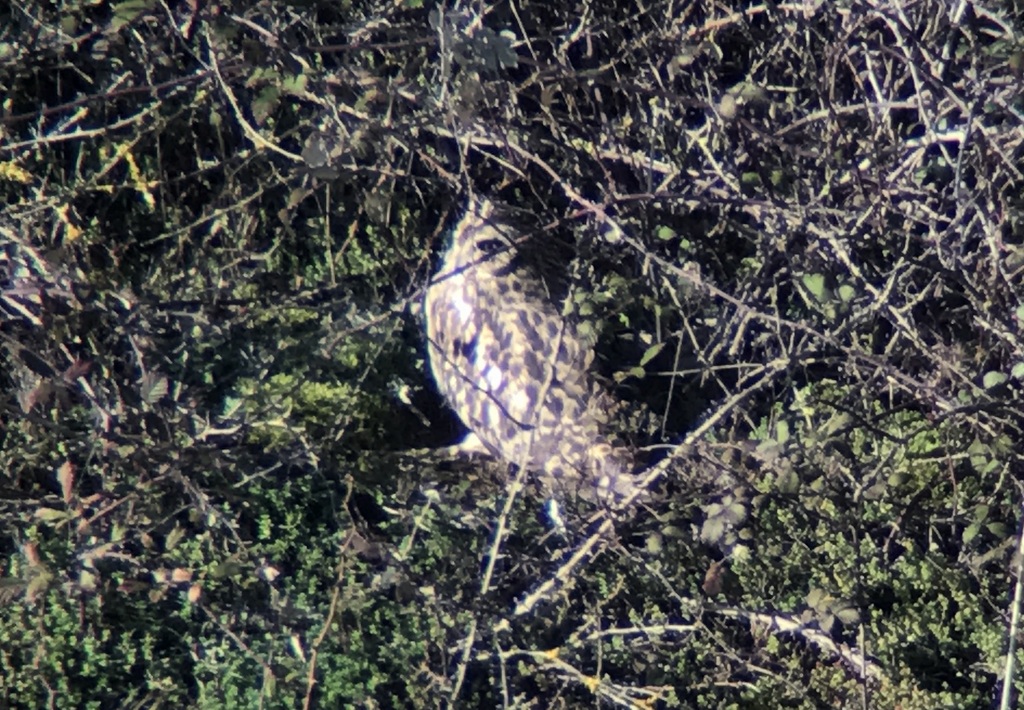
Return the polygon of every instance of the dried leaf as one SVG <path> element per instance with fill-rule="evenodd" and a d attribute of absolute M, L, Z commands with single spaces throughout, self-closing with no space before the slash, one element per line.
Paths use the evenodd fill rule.
<path fill-rule="evenodd" d="M 101 560 L 111 555 L 119 554 L 119 543 L 112 541 L 97 545 L 86 551 L 80 554 L 80 558 L 83 564 L 89 567 L 94 567 L 96 560 Z"/>
<path fill-rule="evenodd" d="M 92 365 L 91 361 L 78 359 L 62 373 L 63 378 L 66 382 L 71 383 L 84 376 L 88 373 Z"/>
<path fill-rule="evenodd" d="M 64 504 L 69 504 L 73 497 L 73 489 L 75 478 L 75 471 L 74 466 L 71 461 L 66 460 L 58 469 L 56 473 L 58 481 L 61 487 Z"/>
<path fill-rule="evenodd" d="M 720 593 L 722 589 L 722 585 L 725 568 L 725 561 L 713 561 L 706 571 L 702 586 L 702 590 L 709 596 L 714 596 Z"/>
<path fill-rule="evenodd" d="M 37 544 L 33 542 L 27 542 L 23 547 L 23 552 L 30 566 L 34 568 L 41 566 L 41 559 L 38 550 Z"/>
<path fill-rule="evenodd" d="M 51 383 L 45 380 L 40 380 L 31 389 L 19 391 L 18 395 L 19 403 L 23 413 L 27 414 L 39 403 L 45 401 L 52 391 L 52 387 Z"/>
<path fill-rule="evenodd" d="M 149 589 L 150 585 L 142 581 L 136 580 L 126 580 L 119 585 L 117 590 L 127 594 L 135 593 Z"/>

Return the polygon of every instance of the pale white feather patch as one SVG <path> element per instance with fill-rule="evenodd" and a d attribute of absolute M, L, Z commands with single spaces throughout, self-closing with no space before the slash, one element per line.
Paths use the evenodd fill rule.
<path fill-rule="evenodd" d="M 473 311 L 473 304 L 466 299 L 465 294 L 461 291 L 457 291 L 450 300 L 451 307 L 455 310 L 459 321 L 463 327 L 469 323 L 472 317 Z"/>

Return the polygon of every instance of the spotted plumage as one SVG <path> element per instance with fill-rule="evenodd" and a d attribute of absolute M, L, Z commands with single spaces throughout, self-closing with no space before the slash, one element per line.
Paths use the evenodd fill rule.
<path fill-rule="evenodd" d="M 518 248 L 518 233 L 497 215 L 491 202 L 474 200 L 454 230 L 442 263 L 426 292 L 425 309 L 430 365 L 438 386 L 469 430 L 492 455 L 537 473 L 548 488 L 570 490 L 590 500 L 610 500 L 632 491 L 631 461 L 627 451 L 606 436 L 611 399 L 588 372 L 595 356 L 591 347 L 569 320 L 563 318 L 540 279 L 524 263 Z"/>

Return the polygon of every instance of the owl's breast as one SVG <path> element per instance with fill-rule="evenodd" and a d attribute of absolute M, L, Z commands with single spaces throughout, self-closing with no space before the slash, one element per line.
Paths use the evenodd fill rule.
<path fill-rule="evenodd" d="M 510 287 L 487 280 L 495 275 L 472 271 L 452 278 L 439 280 L 428 289 L 426 309 L 431 365 L 438 384 L 462 420 L 492 452 L 509 461 L 542 468 L 556 454 L 563 431 L 577 428 L 588 416 L 589 383 L 586 372 L 593 354 L 580 341 L 575 332 L 547 302 L 530 297 L 530 289 Z"/>

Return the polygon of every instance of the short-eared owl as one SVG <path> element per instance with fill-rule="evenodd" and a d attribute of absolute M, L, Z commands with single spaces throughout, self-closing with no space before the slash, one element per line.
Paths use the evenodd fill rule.
<path fill-rule="evenodd" d="M 442 264 L 426 292 L 425 311 L 430 365 L 440 389 L 468 429 L 493 456 L 536 472 L 546 488 L 571 492 L 590 500 L 609 501 L 629 493 L 633 487 L 631 459 L 625 448 L 612 444 L 605 431 L 612 400 L 588 372 L 594 358 L 593 350 L 556 306 L 541 280 L 524 262 L 519 235 L 497 212 L 491 202 L 474 199 L 454 230 Z"/>

